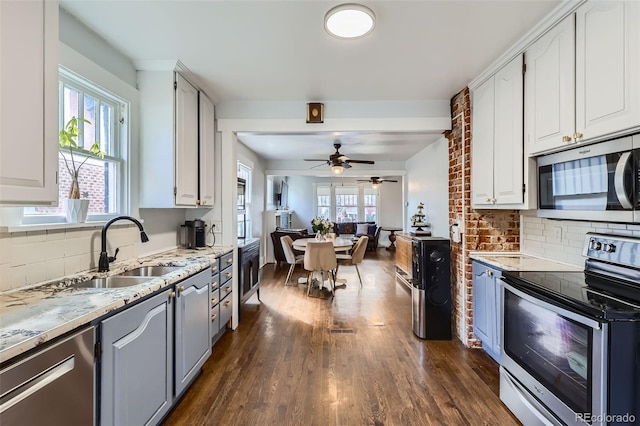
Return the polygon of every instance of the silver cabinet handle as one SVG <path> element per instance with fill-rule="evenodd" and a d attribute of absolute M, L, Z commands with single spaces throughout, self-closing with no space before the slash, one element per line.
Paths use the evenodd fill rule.
<path fill-rule="evenodd" d="M 628 165 L 631 158 L 631 152 L 624 152 L 621 156 L 617 163 L 615 170 L 614 181 L 614 186 L 617 197 L 621 205 L 624 209 L 629 210 L 633 208 L 633 206 L 625 190 L 625 171 Z"/>
<path fill-rule="evenodd" d="M 213 314 L 212 316 L 211 314 L 211 321 L 213 321 L 217 318 L 217 314 Z"/>
<path fill-rule="evenodd" d="M 230 278 L 232 275 L 232 273 L 228 273 L 230 272 L 226 273 L 226 278 Z"/>
<path fill-rule="evenodd" d="M 233 260 L 231 259 L 233 258 L 228 258 L 226 261 L 227 264 L 231 264 Z"/>
<path fill-rule="evenodd" d="M 231 304 L 231 301 L 226 301 L 224 305 L 227 307 Z"/>

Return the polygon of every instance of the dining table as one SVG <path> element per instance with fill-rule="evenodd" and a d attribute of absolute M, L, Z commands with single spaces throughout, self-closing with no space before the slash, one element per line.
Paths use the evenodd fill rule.
<path fill-rule="evenodd" d="M 353 242 L 350 238 L 336 237 L 329 237 L 325 240 L 333 242 L 334 250 L 337 252 L 342 252 L 349 251 L 353 246 Z M 307 244 L 310 242 L 320 241 L 315 238 L 302 238 L 294 240 L 293 245 L 293 249 L 301 251 L 306 251 Z M 336 279 L 336 284 L 340 284 L 340 286 L 346 286 L 346 279 Z M 299 284 L 307 284 L 307 277 L 301 277 L 297 280 Z M 323 284 L 322 282 L 317 282 L 321 290 Z M 314 282 L 316 281 L 314 278 Z"/>
<path fill-rule="evenodd" d="M 351 239 L 340 237 L 333 238 L 327 238 L 326 241 L 331 241 L 334 246 L 334 251 L 339 252 L 347 251 L 351 249 L 353 245 L 353 241 Z M 293 249 L 301 251 L 306 251 L 307 244 L 310 242 L 320 241 L 315 238 L 301 238 L 293 241 Z"/>

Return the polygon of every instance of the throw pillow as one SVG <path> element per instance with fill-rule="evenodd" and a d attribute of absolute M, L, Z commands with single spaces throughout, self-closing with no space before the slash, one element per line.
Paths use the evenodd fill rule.
<path fill-rule="evenodd" d="M 377 226 L 376 224 L 369 224 L 368 226 L 368 230 L 367 234 L 371 236 L 374 236 L 376 232 Z"/>
<path fill-rule="evenodd" d="M 368 233 L 368 224 L 357 224 L 356 231 L 356 235 L 367 235 Z"/>

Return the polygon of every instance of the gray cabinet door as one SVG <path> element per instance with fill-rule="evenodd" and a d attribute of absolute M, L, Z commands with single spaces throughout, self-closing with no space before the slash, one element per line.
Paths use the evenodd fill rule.
<path fill-rule="evenodd" d="M 210 297 L 211 293 L 211 272 L 209 268 L 181 282 L 176 284 L 175 351 L 175 393 L 176 397 L 180 395 L 195 376 L 211 353 L 210 315 L 211 303 Z"/>
<path fill-rule="evenodd" d="M 500 279 L 502 274 L 501 270 L 489 267 L 481 263 L 474 261 L 472 266 L 473 276 L 473 300 L 474 334 L 482 341 L 484 350 L 496 361 L 500 363 L 500 355 L 501 337 L 502 329 L 501 324 L 502 312 Z"/>
<path fill-rule="evenodd" d="M 493 346 L 493 328 L 491 322 L 491 306 L 493 298 L 493 287 L 488 272 L 489 268 L 477 262 L 473 262 L 472 270 L 473 274 L 473 324 L 474 334 L 483 342 L 483 346 L 486 345 Z"/>
<path fill-rule="evenodd" d="M 172 354 L 173 314 L 170 295 L 170 289 L 103 321 L 102 326 L 101 408 L 101 425 L 135 425 L 156 424 L 168 411 L 172 404 L 173 364 Z"/>

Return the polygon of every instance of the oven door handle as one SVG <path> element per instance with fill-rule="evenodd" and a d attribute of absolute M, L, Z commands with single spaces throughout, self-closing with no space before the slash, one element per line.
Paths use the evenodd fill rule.
<path fill-rule="evenodd" d="M 519 297 L 535 305 L 542 307 L 559 315 L 577 322 L 593 329 L 599 330 L 603 327 L 601 323 L 588 318 L 584 316 L 570 311 L 544 301 L 515 288 L 503 280 L 503 286 L 505 291 L 509 291 Z"/>
<path fill-rule="evenodd" d="M 625 186 L 625 171 L 627 168 L 631 159 L 631 152 L 624 152 L 619 159 L 616 165 L 614 177 L 614 186 L 617 197 L 622 207 L 627 210 L 631 210 L 633 207 L 633 205 L 627 194 Z"/>

